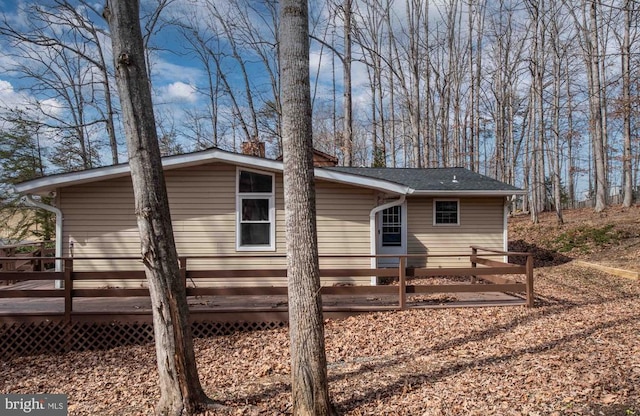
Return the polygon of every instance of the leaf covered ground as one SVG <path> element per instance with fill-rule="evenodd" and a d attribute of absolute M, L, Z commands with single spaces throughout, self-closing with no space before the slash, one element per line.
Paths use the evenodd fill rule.
<path fill-rule="evenodd" d="M 521 307 L 428 309 L 360 315 L 343 320 L 327 321 L 325 328 L 331 398 L 341 415 L 640 415 L 640 285 L 638 281 L 616 277 L 567 263 L 537 268 L 535 274 L 536 307 L 531 309 Z M 154 347 L 150 345 L 97 352 L 70 353 L 60 356 L 23 357 L 0 362 L 0 393 L 64 393 L 69 396 L 70 415 L 150 415 L 158 396 Z M 210 414 L 253 415 L 290 415 L 288 335 L 285 328 L 196 340 L 196 351 L 202 383 L 207 393 L 227 408 Z M 528 232 L 527 244 L 540 247 Z"/>
<path fill-rule="evenodd" d="M 559 224 L 555 213 L 546 212 L 540 215 L 538 224 L 533 224 L 528 215 L 518 215 L 509 219 L 509 248 L 513 250 L 533 252 L 536 256 L 536 262 L 538 266 L 556 265 L 576 259 L 580 259 L 614 267 L 640 271 L 640 205 L 627 208 L 613 206 L 600 213 L 596 213 L 590 208 L 567 210 L 563 211 L 564 224 Z"/>

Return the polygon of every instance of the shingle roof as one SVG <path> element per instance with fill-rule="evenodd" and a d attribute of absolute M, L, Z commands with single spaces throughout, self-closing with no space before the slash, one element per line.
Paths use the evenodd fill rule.
<path fill-rule="evenodd" d="M 443 191 L 447 192 L 458 191 L 492 191 L 521 193 L 521 189 L 477 173 L 464 168 L 427 168 L 423 169 L 415 168 L 377 168 L 355 167 L 327 167 L 326 169 L 390 181 L 407 186 L 417 191 Z"/>
<path fill-rule="evenodd" d="M 399 168 L 359 168 L 337 167 L 317 167 L 315 173 L 317 178 L 325 180 L 373 189 L 392 194 L 423 194 L 437 195 L 446 194 L 507 196 L 524 192 L 517 188 L 462 168 L 443 168 L 421 169 Z M 119 165 L 103 167 L 82 171 L 57 174 L 31 180 L 15 185 L 16 190 L 23 194 L 44 194 L 55 191 L 60 188 L 131 175 L 127 162 Z M 213 148 L 197 152 L 164 157 L 162 167 L 166 170 L 217 162 L 227 163 L 277 172 L 283 170 L 283 163 L 279 161 L 239 154 Z"/>

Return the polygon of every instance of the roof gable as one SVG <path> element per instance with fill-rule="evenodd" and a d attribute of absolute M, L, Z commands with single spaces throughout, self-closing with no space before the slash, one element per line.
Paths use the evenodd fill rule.
<path fill-rule="evenodd" d="M 499 196 L 524 193 L 520 189 L 463 168 L 440 168 L 422 169 L 400 168 L 362 168 L 326 166 L 314 168 L 315 177 L 319 179 L 373 189 L 392 194 L 403 195 L 439 195 L 443 194 Z M 16 190 L 23 194 L 44 194 L 60 188 L 131 175 L 129 165 L 125 163 L 111 166 L 47 176 L 20 183 L 15 186 Z M 164 157 L 162 161 L 164 170 L 176 169 L 216 162 L 226 163 L 274 172 L 282 172 L 284 166 L 281 161 L 234 153 L 214 148 L 192 153 Z"/>
<path fill-rule="evenodd" d="M 130 168 L 128 163 L 114 165 L 74 172 L 70 172 L 46 176 L 17 184 L 15 188 L 20 194 L 44 194 L 55 191 L 60 188 L 111 179 L 130 175 Z M 284 164 L 280 161 L 225 151 L 215 148 L 186 154 L 162 157 L 163 170 L 169 170 L 218 162 L 226 163 L 256 169 L 274 172 L 282 172 Z M 364 187 L 394 194 L 405 194 L 411 191 L 407 186 L 383 179 L 363 176 L 347 172 L 339 172 L 316 168 L 314 172 L 316 178 L 341 183 Z"/>

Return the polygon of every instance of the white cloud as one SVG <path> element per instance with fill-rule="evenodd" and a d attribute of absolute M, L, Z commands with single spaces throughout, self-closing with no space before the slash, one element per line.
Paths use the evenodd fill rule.
<path fill-rule="evenodd" d="M 196 88 L 192 85 L 179 81 L 167 85 L 160 88 L 160 99 L 164 102 L 187 102 L 194 103 L 197 99 L 197 92 Z"/>
<path fill-rule="evenodd" d="M 42 109 L 43 113 L 53 117 L 58 117 L 62 115 L 64 111 L 65 107 L 57 100 L 52 98 L 40 101 L 40 106 Z"/>
<path fill-rule="evenodd" d="M 312 75 L 315 75 L 318 71 L 330 78 L 332 69 L 332 57 L 333 51 L 327 48 L 322 48 L 314 44 L 309 54 L 310 66 L 310 71 Z M 336 71 L 341 71 L 342 65 L 341 61 L 336 56 L 335 61 Z"/>
<path fill-rule="evenodd" d="M 28 97 L 24 94 L 15 90 L 11 82 L 4 80 L 0 79 L 0 106 L 3 110 L 7 110 L 12 111 L 16 109 L 22 109 L 28 105 Z"/>
<path fill-rule="evenodd" d="M 59 117 L 63 115 L 65 108 L 60 102 L 54 98 L 50 98 L 38 101 L 35 97 L 23 92 L 16 91 L 11 82 L 0 79 L 0 111 L 13 111 L 17 109 L 24 110 L 29 117 L 39 118 L 43 114 L 55 117 Z"/>
<path fill-rule="evenodd" d="M 204 76 L 204 72 L 199 68 L 175 64 L 159 57 L 152 56 L 151 72 L 154 82 L 171 82 L 179 77 L 191 83 L 195 82 Z"/>

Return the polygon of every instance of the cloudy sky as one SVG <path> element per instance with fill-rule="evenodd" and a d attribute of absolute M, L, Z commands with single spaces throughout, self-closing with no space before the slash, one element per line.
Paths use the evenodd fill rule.
<path fill-rule="evenodd" d="M 181 129 L 178 124 L 207 111 L 210 101 L 207 96 L 209 75 L 176 23 L 187 24 L 200 28 L 211 44 L 222 52 L 220 65 L 231 88 L 237 89 L 237 99 L 240 107 L 246 106 L 245 82 L 233 56 L 234 52 L 228 42 L 210 42 L 216 31 L 225 39 L 224 24 L 229 24 L 239 43 L 239 53 L 245 62 L 250 87 L 258 112 L 266 102 L 274 100 L 270 77 L 256 51 L 247 50 L 246 44 L 253 40 L 240 28 L 243 24 L 250 25 L 256 39 L 272 42 L 274 34 L 268 10 L 260 9 L 259 2 L 248 2 L 252 8 L 232 8 L 229 1 L 212 1 L 174 0 L 160 15 L 172 23 L 159 22 L 154 28 L 149 45 L 154 102 L 161 129 Z M 64 72 L 66 68 L 47 68 L 46 56 L 53 53 L 50 48 L 7 42 L 0 42 L 0 104 L 2 108 L 13 110 L 17 108 L 24 109 L 29 113 L 44 113 L 48 117 L 61 117 L 68 106 L 60 95 L 47 91 L 44 84 L 53 82 L 52 72 Z M 47 16 L 58 25 L 48 28 L 25 10 L 38 5 L 46 10 L 51 1 L 0 0 L 0 10 L 4 26 L 9 26 L 22 33 L 32 34 L 40 30 L 49 36 L 63 38 L 67 22 L 60 16 Z M 342 63 L 333 57 L 332 51 L 313 40 L 310 53 L 312 85 L 315 102 L 320 105 L 334 97 L 332 74 L 335 67 L 335 85 L 337 90 L 342 86 Z M 103 5 L 98 1 L 82 5 L 72 2 L 77 11 L 104 33 L 97 35 L 107 62 L 111 65 L 110 42 L 106 36 L 107 30 L 106 22 L 100 15 Z M 352 68 L 354 92 L 354 107 L 366 106 L 368 102 L 367 74 L 365 66 L 355 61 Z M 340 26 L 339 18 L 322 2 L 312 4 L 312 27 L 322 27 L 331 18 Z M 142 0 L 143 25 L 149 21 L 145 18 L 158 2 L 149 0 Z M 227 97 L 219 101 L 219 111 L 227 113 L 230 120 L 234 111 Z M 96 56 L 95 41 L 81 41 L 87 53 Z M 24 74 L 29 71 L 34 75 L 45 74 L 46 81 L 39 84 Z M 224 23 L 211 18 L 213 12 L 227 19 Z M 340 106 L 342 93 L 339 89 L 335 94 Z M 265 53 L 275 53 L 266 46 Z M 323 31 L 318 37 L 327 36 Z M 94 72 L 95 79 L 101 78 Z M 42 111 L 34 110 L 39 106 Z"/>

